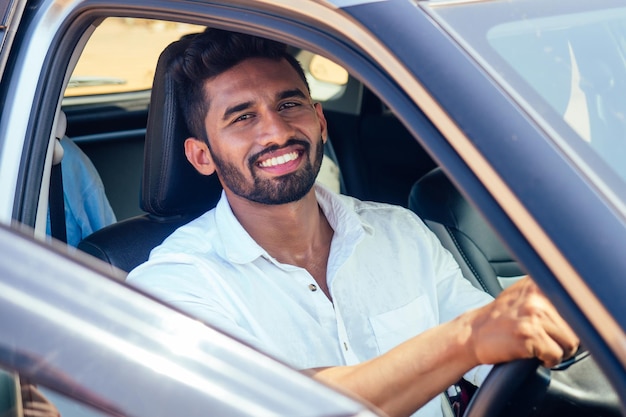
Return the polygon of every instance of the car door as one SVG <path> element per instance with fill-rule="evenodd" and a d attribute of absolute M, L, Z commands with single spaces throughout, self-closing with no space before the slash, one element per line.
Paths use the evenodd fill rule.
<path fill-rule="evenodd" d="M 0 415 L 8 417 L 43 415 L 71 417 L 205 415 L 242 416 L 274 415 L 323 416 L 373 416 L 378 415 L 361 403 L 346 396 L 220 332 L 165 306 L 123 284 L 123 274 L 108 272 L 89 258 L 69 255 L 64 246 L 44 244 L 25 233 L 0 224 L 0 250 L 13 261 L 0 264 L 0 367 Z"/>

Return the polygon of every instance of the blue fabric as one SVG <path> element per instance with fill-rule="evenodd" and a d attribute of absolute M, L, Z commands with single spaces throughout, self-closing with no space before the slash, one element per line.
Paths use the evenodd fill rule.
<path fill-rule="evenodd" d="M 67 236 L 67 244 L 75 247 L 82 239 L 95 231 L 117 221 L 112 208 L 106 196 L 103 183 L 95 167 L 89 158 L 84 153 L 71 139 L 65 137 L 60 141 L 64 151 L 62 162 L 63 187 Z M 50 235 L 50 219 L 48 213 L 47 234 Z"/>

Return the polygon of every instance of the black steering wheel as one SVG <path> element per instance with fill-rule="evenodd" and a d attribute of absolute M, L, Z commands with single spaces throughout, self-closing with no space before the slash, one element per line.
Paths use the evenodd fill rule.
<path fill-rule="evenodd" d="M 496 365 L 476 392 L 467 407 L 464 417 L 505 417 L 540 416 L 621 416 L 619 398 L 587 350 L 580 349 L 573 357 L 550 369 L 543 367 L 537 359 L 519 360 Z"/>

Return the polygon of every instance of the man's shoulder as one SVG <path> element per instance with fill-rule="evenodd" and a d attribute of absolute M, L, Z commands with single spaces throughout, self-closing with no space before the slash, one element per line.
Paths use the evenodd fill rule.
<path fill-rule="evenodd" d="M 194 254 L 205 254 L 213 250 L 217 234 L 214 211 L 214 209 L 203 214 L 178 228 L 153 250 L 151 256 L 156 255 L 162 255 L 175 253 Z"/>
<path fill-rule="evenodd" d="M 137 267 L 127 276 L 127 281 L 140 285 L 144 283 L 149 287 L 158 287 L 164 283 L 168 284 L 174 271 L 177 277 L 184 275 L 188 277 L 198 275 L 194 273 L 200 263 L 199 260 L 209 260 L 216 253 L 215 238 L 214 216 L 211 210 L 181 226 L 172 233 L 159 245 L 152 249 L 148 260 Z"/>
<path fill-rule="evenodd" d="M 381 218 L 383 219 L 389 216 L 407 216 L 407 218 L 416 219 L 417 217 L 412 211 L 402 206 L 389 203 L 364 200 L 349 196 L 343 195 L 337 195 L 337 197 L 345 207 L 354 212 L 358 215 L 364 217 Z"/>
<path fill-rule="evenodd" d="M 410 211 L 404 207 L 397 205 L 388 203 L 365 200 L 360 199 L 356 197 L 338 193 L 322 185 L 318 184 L 317 183 L 316 188 L 318 199 L 324 202 L 329 203 L 336 207 L 337 204 L 345 209 L 356 212 L 357 214 L 370 212 L 379 214 L 399 212 L 400 213 Z"/>
<path fill-rule="evenodd" d="M 414 213 L 405 207 L 393 204 L 381 202 L 363 200 L 350 196 L 333 193 L 322 198 L 326 199 L 325 208 L 328 217 L 330 214 L 331 222 L 335 227 L 340 223 L 349 228 L 357 226 L 364 228 L 365 231 L 382 233 L 392 235 L 404 234 L 410 231 L 416 232 L 422 234 L 426 232 L 426 227 L 422 220 Z"/>

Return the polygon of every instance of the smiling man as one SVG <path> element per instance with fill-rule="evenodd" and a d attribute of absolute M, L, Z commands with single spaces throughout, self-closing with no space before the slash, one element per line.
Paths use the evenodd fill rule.
<path fill-rule="evenodd" d="M 536 356 L 549 366 L 574 353 L 579 340 L 529 278 L 503 291 L 496 300 L 471 286 L 462 276 L 458 266 L 420 219 L 404 208 L 337 195 L 314 182 L 322 160 L 327 127 L 320 103 L 312 103 L 303 70 L 282 44 L 246 35 L 210 29 L 196 38 L 172 67 L 188 127 L 193 136 L 185 141 L 186 158 L 203 175 L 217 174 L 225 190 L 217 207 L 173 233 L 162 245 L 154 249 L 148 261 L 130 273 L 128 281 L 301 370 L 308 370 L 317 378 L 348 390 L 393 416 L 441 416 L 440 402 L 434 397 L 462 377 L 478 385 L 489 368 L 478 366 Z"/>

